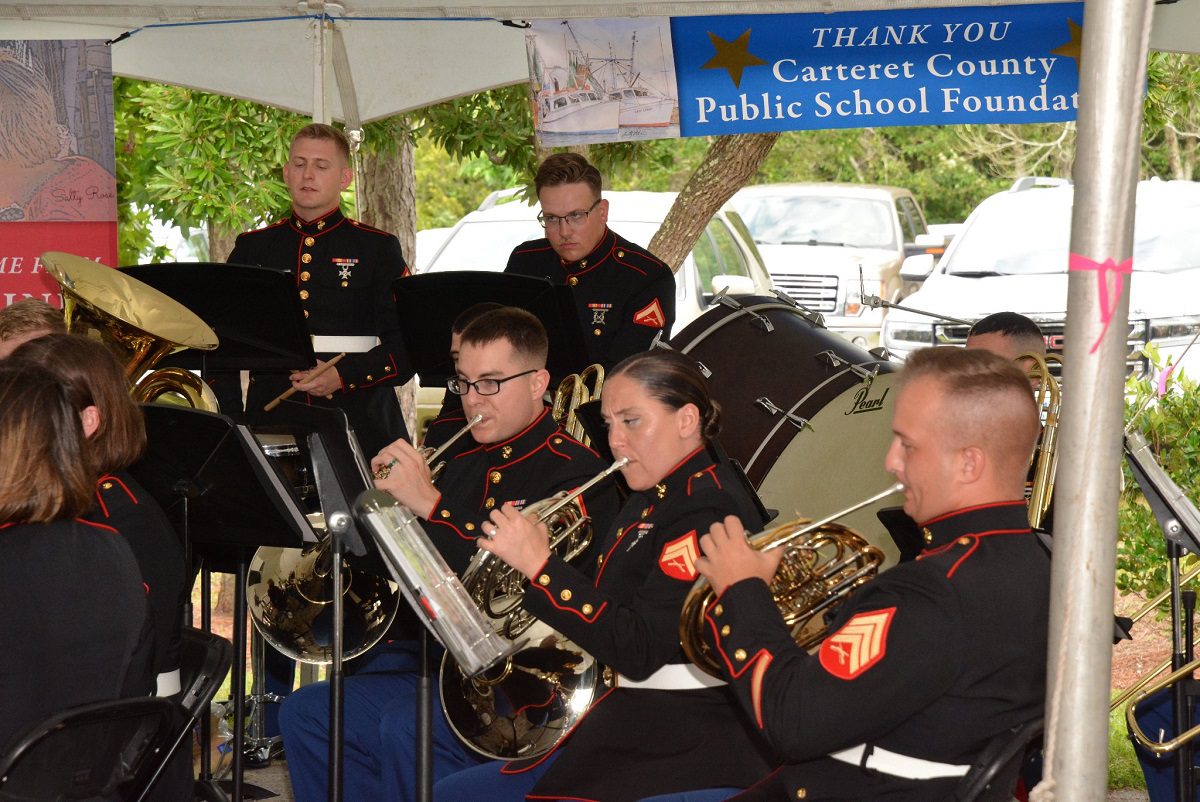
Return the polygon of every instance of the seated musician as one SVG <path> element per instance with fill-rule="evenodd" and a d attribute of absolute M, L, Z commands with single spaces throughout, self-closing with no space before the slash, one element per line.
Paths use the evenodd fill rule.
<path fill-rule="evenodd" d="M 855 592 L 836 614 L 817 655 L 796 647 L 767 587 L 781 559 L 780 550 L 757 552 L 746 544 L 742 522 L 731 516 L 701 539 L 702 556 L 696 565 L 720 596 L 706 615 L 707 634 L 744 709 L 787 764 L 736 799 L 851 799 L 928 800 L 953 798 L 954 788 L 991 739 L 1043 714 L 1051 563 L 1029 529 L 1023 490 L 1026 469 L 1039 426 L 1025 376 L 1011 361 L 983 351 L 932 347 L 912 354 L 901 373 L 893 420 L 894 437 L 884 465 L 905 485 L 905 511 L 924 527 L 926 547 L 918 559 L 895 566 Z"/>
<path fill-rule="evenodd" d="M 442 407 L 438 414 L 429 424 L 425 432 L 422 445 L 426 448 L 437 449 L 456 435 L 466 423 L 467 419 L 463 412 L 462 397 L 447 390 L 444 397 Z M 503 307 L 497 302 L 481 302 L 470 307 L 459 314 L 452 323 L 451 330 L 450 357 L 452 365 L 457 366 L 458 356 L 461 346 L 462 333 L 469 324 L 485 313 Z M 459 438 L 457 445 L 458 449 L 468 447 L 471 442 L 468 438 Z M 439 459 L 450 459 L 456 452 L 444 452 Z"/>
<path fill-rule="evenodd" d="M 57 375 L 39 366 L 7 360 L 0 362 L 0 605 L 0 642 L 0 739 L 0 755 L 10 740 L 55 712 L 83 704 L 149 694 L 154 686 L 150 647 L 153 636 L 146 595 L 138 565 L 126 541 L 108 527 L 80 519 L 94 501 L 95 473 L 78 409 Z"/>
<path fill-rule="evenodd" d="M 696 577 L 697 537 L 713 523 L 733 513 L 755 526 L 760 524 L 755 505 L 728 467 L 716 462 L 705 447 L 717 434 L 719 410 L 693 360 L 675 352 L 651 351 L 630 356 L 615 367 L 602 390 L 601 407 L 613 455 L 630 461 L 621 471 L 632 492 L 600 546 L 595 579 L 550 552 L 545 531 L 508 506 L 495 509 L 479 543 L 530 579 L 523 606 L 605 664 L 616 688 L 602 690 L 582 721 L 548 756 L 506 765 L 492 763 L 461 772 L 436 784 L 434 796 L 440 802 L 477 800 L 584 799 L 617 802 L 717 785 L 733 789 L 745 787 L 769 771 L 772 764 L 766 746 L 739 710 L 727 684 L 698 670 L 684 657 L 678 637 L 682 604 Z"/>
<path fill-rule="evenodd" d="M 543 401 L 549 376 L 545 368 L 548 346 L 545 330 L 536 317 L 522 310 L 504 306 L 480 316 L 463 330 L 456 377 L 448 382 L 450 391 L 462 396 L 467 415 L 482 414 L 484 419 L 469 432 L 476 444 L 453 457 L 434 485 L 422 455 L 404 440 L 393 442 L 372 460 L 373 470 L 389 466 L 388 475 L 375 482 L 424 520 L 428 535 L 452 569 L 461 573 L 476 550 L 475 539 L 491 510 L 509 504 L 521 507 L 584 483 L 607 467 L 595 452 L 567 436 L 555 423 Z M 357 800 L 409 800 L 415 798 L 417 642 L 407 639 L 374 649 L 345 681 L 345 798 Z M 282 706 L 280 718 L 295 798 L 300 802 L 326 799 L 327 787 L 328 687 L 323 682 L 295 691 Z M 457 741 L 434 704 L 434 776 L 440 777 L 481 760 Z M 615 489 L 609 481 L 585 495 L 585 506 L 597 526 L 606 527 L 616 507 Z"/>
<path fill-rule="evenodd" d="M 1044 336 L 1037 324 L 1025 316 L 1011 312 L 999 312 L 987 316 L 975 322 L 970 329 L 965 345 L 966 349 L 979 349 L 986 350 L 1013 361 L 1023 354 L 1033 354 L 1046 357 L 1046 344 Z M 1027 364 L 1021 364 L 1021 368 L 1028 368 Z"/>
<path fill-rule="evenodd" d="M 4 359 L 25 342 L 52 333 L 65 333 L 66 329 L 62 311 L 38 299 L 28 298 L 15 302 L 0 310 L 0 359 Z"/>

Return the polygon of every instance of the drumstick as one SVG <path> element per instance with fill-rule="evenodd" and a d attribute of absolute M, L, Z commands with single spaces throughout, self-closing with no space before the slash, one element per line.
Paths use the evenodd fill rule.
<path fill-rule="evenodd" d="M 328 361 L 316 368 L 308 377 L 310 380 L 320 375 L 337 364 L 347 353 L 343 352 L 335 356 Z M 281 403 L 292 395 L 298 391 L 294 386 L 289 388 L 264 406 L 264 411 L 271 411 Z"/>

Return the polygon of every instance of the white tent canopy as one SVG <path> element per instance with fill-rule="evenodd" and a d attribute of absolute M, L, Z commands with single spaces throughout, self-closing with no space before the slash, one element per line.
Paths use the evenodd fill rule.
<path fill-rule="evenodd" d="M 182 85 L 262 102 L 318 117 L 346 118 L 329 72 L 334 50 L 322 50 L 318 19 L 327 19 L 326 32 L 337 30 L 344 41 L 361 121 L 370 121 L 446 99 L 525 80 L 527 73 L 523 31 L 500 21 L 541 18 L 671 16 L 711 14 L 800 13 L 894 9 L 903 7 L 1014 4 L 1032 0 L 843 0 L 679 0 L 640 2 L 589 2 L 562 0 L 434 5 L 418 0 L 361 0 L 290 2 L 283 0 L 244 0 L 235 4 L 199 4 L 185 0 L 145 2 L 42 0 L 0 0 L 0 39 L 112 39 L 113 69 L 119 75 Z M 1184 49 L 1185 34 L 1200 24 L 1200 2 L 1186 1 L 1156 8 L 1156 28 L 1161 29 L 1164 49 Z M 319 106 L 327 97 L 328 113 Z"/>

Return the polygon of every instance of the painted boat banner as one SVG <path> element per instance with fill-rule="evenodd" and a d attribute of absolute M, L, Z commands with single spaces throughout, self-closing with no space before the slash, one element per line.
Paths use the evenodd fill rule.
<path fill-rule="evenodd" d="M 658 94 L 677 97 L 677 118 L 653 136 L 696 136 L 775 131 L 917 125 L 1060 122 L 1076 119 L 1084 3 L 1050 3 L 1034 5 L 927 8 L 842 13 L 674 17 L 665 32 L 658 19 L 555 21 L 535 24 L 530 51 L 531 93 L 538 125 L 563 118 L 552 110 L 583 104 L 562 98 L 586 87 L 600 105 L 622 84 L 597 74 L 615 64 L 629 86 L 652 85 Z M 610 110 L 594 116 L 587 131 L 538 128 L 543 145 L 647 138 L 648 128 L 634 128 L 631 114 L 619 115 L 613 131 Z M 548 43 L 556 38 L 558 50 L 551 51 Z"/>

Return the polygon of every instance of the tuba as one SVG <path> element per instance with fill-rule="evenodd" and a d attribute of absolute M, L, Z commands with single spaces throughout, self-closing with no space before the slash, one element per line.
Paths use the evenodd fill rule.
<path fill-rule="evenodd" d="M 1017 363 L 1023 365 L 1027 359 L 1031 362 L 1026 372 L 1034 388 L 1036 406 L 1042 419 L 1043 427 L 1031 463 L 1032 476 L 1029 503 L 1029 521 L 1032 528 L 1042 528 L 1051 503 L 1057 462 L 1057 431 L 1061 400 L 1061 389 L 1057 379 L 1051 374 L 1050 365 L 1057 364 L 1061 371 L 1062 359 L 1053 353 L 1044 357 L 1035 353 L 1025 353 L 1016 358 Z"/>
<path fill-rule="evenodd" d="M 468 565 L 463 578 L 465 589 L 499 635 L 510 640 L 525 638 L 527 645 L 494 670 L 470 677 L 448 654 L 443 658 L 439 683 L 443 711 L 452 730 L 467 747 L 490 759 L 531 758 L 550 752 L 590 707 L 600 681 L 602 667 L 577 645 L 523 609 L 521 604 L 527 580 L 494 555 L 481 550 Z M 579 496 L 627 464 L 624 457 L 572 492 L 563 492 L 525 508 L 523 512 L 549 527 L 551 551 L 571 562 L 585 552 L 592 540 L 591 520 L 582 513 Z"/>
<path fill-rule="evenodd" d="M 798 647 L 806 650 L 824 639 L 827 633 L 827 620 L 855 589 L 874 578 L 884 558 L 883 553 L 855 532 L 834 521 L 902 490 L 903 486 L 898 483 L 877 494 L 816 522 L 796 520 L 749 537 L 751 547 L 759 551 L 785 547 L 782 560 L 770 585 L 772 595 Z M 696 666 L 715 677 L 722 677 L 720 664 L 703 637 L 705 629 L 704 615 L 715 600 L 713 589 L 706 579 L 699 578 L 685 599 L 680 618 L 680 641 L 685 654 Z"/>
<path fill-rule="evenodd" d="M 298 661 L 313 664 L 328 664 L 331 660 L 331 631 L 333 571 L 330 538 L 324 538 L 321 542 L 303 549 L 260 546 L 252 558 L 247 579 L 247 599 L 253 621 L 265 640 L 282 653 Z M 395 584 L 386 578 L 355 570 L 343 563 L 342 572 L 343 595 L 351 602 L 345 606 L 345 660 L 350 660 L 369 650 L 386 634 L 399 609 L 400 594 Z M 439 449 L 427 456 L 427 463 L 431 463 L 483 418 L 477 415 Z M 375 478 L 385 478 L 390 470 L 390 464 L 376 471 Z M 315 526 L 325 526 L 322 518 Z"/>
<path fill-rule="evenodd" d="M 561 380 L 552 399 L 551 414 L 568 435 L 586 445 L 590 445 L 590 441 L 577 417 L 577 409 L 583 404 L 600 398 L 605 377 L 604 367 L 598 363 L 590 365 L 577 374 L 569 374 Z"/>
<path fill-rule="evenodd" d="M 117 270 L 81 257 L 61 252 L 47 252 L 40 256 L 47 271 L 61 287 L 65 323 L 68 331 L 98 340 L 117 356 L 132 387 L 132 396 L 138 403 L 169 402 L 216 413 L 218 404 L 210 388 L 192 372 L 176 367 L 151 370 L 167 354 L 184 349 L 212 350 L 218 346 L 217 336 L 206 323 L 185 307 L 161 292 Z"/>

